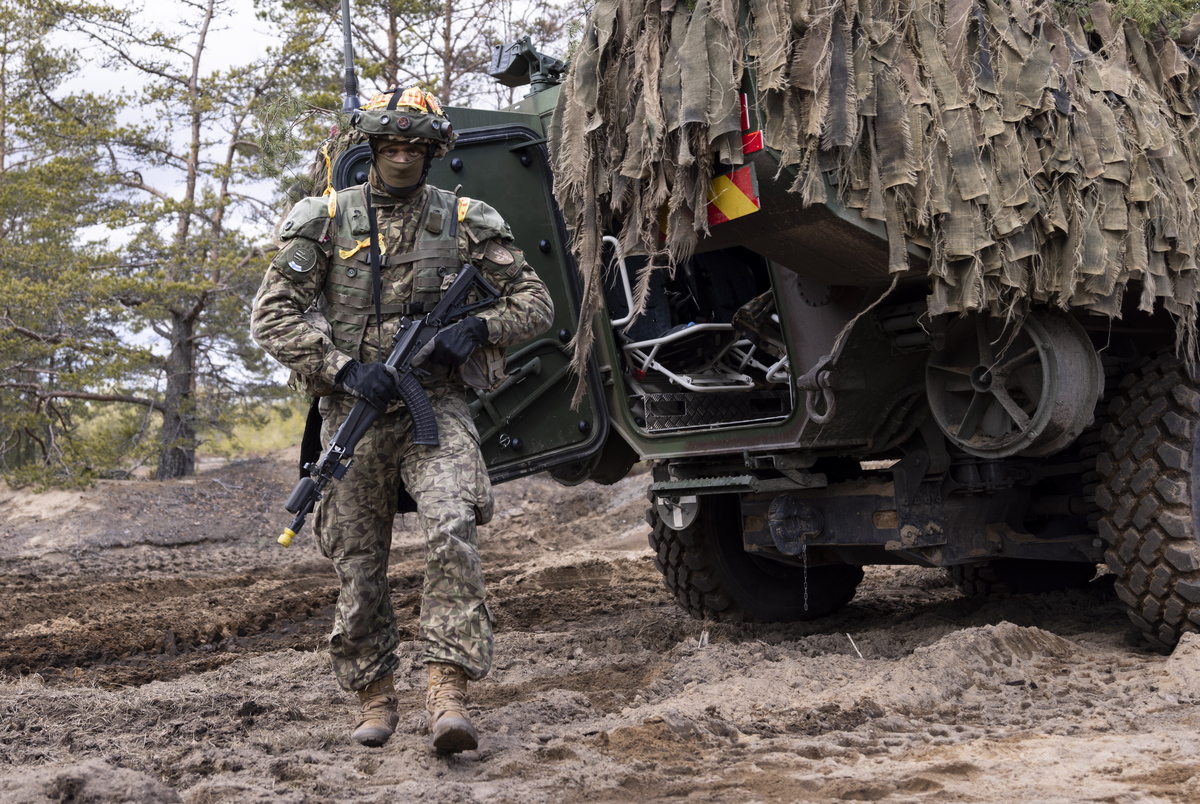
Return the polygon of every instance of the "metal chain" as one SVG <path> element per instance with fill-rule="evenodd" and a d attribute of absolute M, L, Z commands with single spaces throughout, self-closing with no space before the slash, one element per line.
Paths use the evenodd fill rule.
<path fill-rule="evenodd" d="M 801 542 L 801 552 L 803 563 L 803 594 L 804 610 L 808 611 L 809 607 L 808 568 L 807 545 L 806 540 Z"/>

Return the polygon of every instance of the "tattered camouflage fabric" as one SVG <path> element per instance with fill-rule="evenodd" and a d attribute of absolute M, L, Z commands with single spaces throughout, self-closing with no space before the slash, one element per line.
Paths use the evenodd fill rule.
<path fill-rule="evenodd" d="M 574 231 L 577 256 L 585 284 L 584 321 L 599 302 L 601 232 L 619 228 L 626 253 L 648 252 L 658 266 L 687 259 L 706 230 L 705 193 L 716 163 L 742 164 L 737 95 L 747 58 L 753 63 L 766 143 L 795 177 L 790 189 L 810 204 L 826 201 L 826 179 L 842 203 L 887 224 L 892 273 L 908 269 L 905 244 L 910 239 L 930 247 L 931 314 L 986 309 L 1002 313 L 1035 301 L 1118 316 L 1128 283 L 1135 279 L 1141 310 L 1160 304 L 1177 317 L 1181 353 L 1195 352 L 1196 250 L 1200 229 L 1196 168 L 1200 154 L 1200 64 L 1194 51 L 1165 38 L 1149 41 L 1102 2 L 1061 14 L 1044 0 L 746 0 L 748 18 L 740 25 L 737 0 L 597 0 L 562 93 L 555 121 L 556 191 Z M 591 335 L 580 327 L 577 361 L 585 359 Z"/>

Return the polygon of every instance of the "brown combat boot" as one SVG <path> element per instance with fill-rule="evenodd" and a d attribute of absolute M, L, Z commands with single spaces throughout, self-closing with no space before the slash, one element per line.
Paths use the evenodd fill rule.
<path fill-rule="evenodd" d="M 352 736 L 354 740 L 368 747 L 377 747 L 383 745 L 394 732 L 399 720 L 397 709 L 397 699 L 392 673 L 372 682 L 357 693 L 360 701 L 360 717 Z"/>
<path fill-rule="evenodd" d="M 443 663 L 428 663 L 427 720 L 431 736 L 431 745 L 439 753 L 453 753 L 477 749 L 479 736 L 470 721 L 467 709 L 467 675 L 463 669 L 455 665 Z"/>

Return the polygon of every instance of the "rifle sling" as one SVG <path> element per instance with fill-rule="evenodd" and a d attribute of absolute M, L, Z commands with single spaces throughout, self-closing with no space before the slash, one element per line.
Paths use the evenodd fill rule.
<path fill-rule="evenodd" d="M 364 185 L 363 189 L 369 224 L 369 257 L 372 279 L 372 293 L 375 310 L 375 323 L 377 331 L 377 360 L 382 358 L 383 344 L 381 322 L 381 301 L 382 291 L 378 226 L 375 209 L 371 201 L 369 185 Z"/>

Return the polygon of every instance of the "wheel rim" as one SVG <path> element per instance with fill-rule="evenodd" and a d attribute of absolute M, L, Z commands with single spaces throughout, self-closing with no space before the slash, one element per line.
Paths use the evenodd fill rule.
<path fill-rule="evenodd" d="M 932 414 L 945 435 L 961 450 L 980 457 L 999 458 L 1017 454 L 1036 456 L 1051 454 L 1069 445 L 1090 422 L 1100 388 L 1100 369 L 1093 346 L 1080 325 L 1066 315 L 1038 313 L 1012 323 L 980 314 L 961 317 L 946 331 L 946 347 L 932 352 L 927 363 L 926 384 Z"/>

